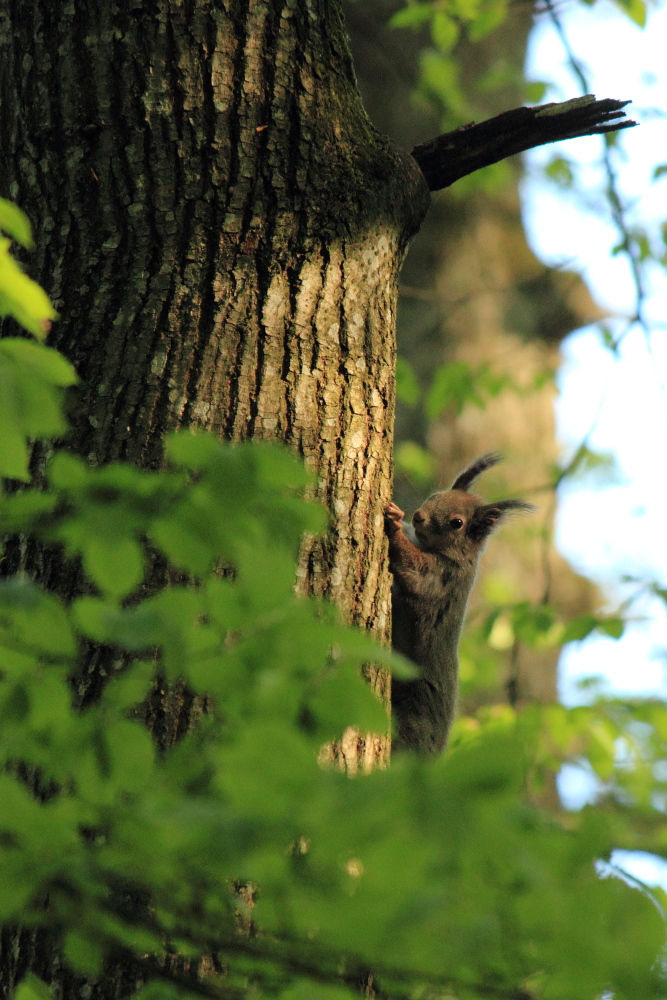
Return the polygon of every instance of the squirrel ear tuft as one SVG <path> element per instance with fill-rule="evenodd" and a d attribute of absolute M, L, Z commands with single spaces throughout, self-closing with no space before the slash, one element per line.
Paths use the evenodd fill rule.
<path fill-rule="evenodd" d="M 451 487 L 452 490 L 460 490 L 466 492 L 474 480 L 484 471 L 502 461 L 502 455 L 497 452 L 488 452 L 478 458 L 469 466 L 459 474 Z"/>
<path fill-rule="evenodd" d="M 503 518 L 513 512 L 529 512 L 536 509 L 533 504 L 520 500 L 505 500 L 480 506 L 474 513 L 471 519 L 468 533 L 477 542 L 489 536 Z"/>

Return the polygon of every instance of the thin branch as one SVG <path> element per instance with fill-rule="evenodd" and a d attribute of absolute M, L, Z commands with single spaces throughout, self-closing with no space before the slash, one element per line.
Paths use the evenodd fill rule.
<path fill-rule="evenodd" d="M 564 102 L 532 107 L 521 107 L 505 112 L 479 124 L 472 122 L 417 146 L 412 151 L 412 155 L 419 165 L 432 192 L 449 186 L 459 179 L 481 168 L 537 146 L 572 138 L 614 131 L 635 126 L 637 123 L 626 118 L 623 108 L 631 102 L 612 99 L 597 101 L 591 94 Z"/>

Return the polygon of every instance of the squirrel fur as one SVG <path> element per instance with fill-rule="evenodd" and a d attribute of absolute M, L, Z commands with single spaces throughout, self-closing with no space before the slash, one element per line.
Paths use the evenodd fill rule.
<path fill-rule="evenodd" d="M 505 500 L 487 504 L 467 489 L 478 475 L 502 459 L 497 453 L 486 453 L 458 475 L 450 490 L 432 494 L 413 515 L 412 528 L 403 522 L 404 513 L 392 501 L 385 507 L 385 528 L 389 541 L 390 568 L 394 578 L 392 590 L 392 647 L 419 667 L 420 676 L 410 680 L 392 679 L 392 711 L 395 723 L 395 745 L 426 755 L 438 753 L 445 747 L 455 712 L 458 686 L 458 644 L 468 599 L 474 581 L 479 557 L 491 533 L 509 513 L 534 509 L 522 500 Z"/>

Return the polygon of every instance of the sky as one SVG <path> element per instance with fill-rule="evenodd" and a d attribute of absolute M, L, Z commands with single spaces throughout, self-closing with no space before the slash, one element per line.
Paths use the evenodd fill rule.
<path fill-rule="evenodd" d="M 655 265 L 647 280 L 645 310 L 649 333 L 636 326 L 625 335 L 616 357 L 606 348 L 596 327 L 579 330 L 564 341 L 556 422 L 565 460 L 590 431 L 590 447 L 614 456 L 614 473 L 606 484 L 591 477 L 561 488 L 556 528 L 556 544 L 573 565 L 600 584 L 611 610 L 639 589 L 639 583 L 622 583 L 623 576 L 650 579 L 667 588 L 667 532 L 664 512 L 667 495 L 667 272 Z M 600 0 L 592 7 L 568 0 L 557 7 L 570 47 L 581 64 L 596 96 L 633 100 L 626 110 L 641 126 L 621 133 L 614 167 L 630 225 L 643 225 L 657 248 L 662 245 L 660 223 L 667 219 L 667 4 L 650 12 L 645 30 L 637 27 L 608 0 Z M 544 262 L 580 271 L 599 304 L 610 312 L 609 326 L 615 337 L 627 328 L 627 318 L 634 314 L 635 292 L 630 267 L 622 254 L 611 256 L 619 238 L 602 195 L 605 177 L 600 165 L 602 139 L 591 137 L 532 150 L 526 157 L 527 173 L 522 190 L 524 217 L 531 246 Z M 572 705 L 586 700 L 576 682 L 586 677 L 599 676 L 607 693 L 667 696 L 667 614 L 663 601 L 645 596 L 633 604 L 629 613 L 633 621 L 620 640 L 594 637 L 566 647 L 560 662 L 559 690 L 563 702 Z M 578 82 L 568 67 L 564 48 L 547 15 L 540 16 L 533 32 L 527 58 L 527 78 L 554 82 L 543 100 L 562 101 L 582 94 Z M 638 879 L 667 888 L 667 863 L 636 852 L 616 852 L 613 861 Z M 574 161 L 583 196 L 560 191 L 540 178 L 540 168 L 556 154 Z M 567 767 L 560 776 L 559 787 L 565 804 L 575 809 L 589 799 L 594 788 L 593 779 L 576 767 Z M 652 184 L 653 169 L 665 162 L 665 176 Z"/>

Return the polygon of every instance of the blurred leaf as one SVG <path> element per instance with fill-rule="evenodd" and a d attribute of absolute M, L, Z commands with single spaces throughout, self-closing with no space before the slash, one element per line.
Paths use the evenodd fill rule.
<path fill-rule="evenodd" d="M 12 995 L 12 1000 L 53 1000 L 53 994 L 47 984 L 33 974 L 28 974 L 18 985 L 15 989 Z"/>
<path fill-rule="evenodd" d="M 598 324 L 598 329 L 604 346 L 613 353 L 615 354 L 618 348 L 618 343 L 610 327 L 604 323 Z"/>
<path fill-rule="evenodd" d="M 63 387 L 74 385 L 78 380 L 73 366 L 57 351 L 51 348 L 35 344 L 25 339 L 19 338 L 3 338 L 0 342 L 0 347 L 3 353 L 22 365 L 22 367 L 31 371 L 41 380 L 51 385 Z"/>
<path fill-rule="evenodd" d="M 412 3 L 393 14 L 389 21 L 389 26 L 393 28 L 412 27 L 418 27 L 430 20 L 432 18 L 434 11 L 433 5 L 429 3 Z"/>
<path fill-rule="evenodd" d="M 0 229 L 28 249 L 32 249 L 34 245 L 30 223 L 28 217 L 13 203 L 3 198 L 0 198 Z"/>
<path fill-rule="evenodd" d="M 619 473 L 614 456 L 610 453 L 594 452 L 586 443 L 582 443 L 562 472 L 563 478 L 581 480 L 585 477 L 594 477 L 598 483 L 610 484 L 618 482 Z"/>
<path fill-rule="evenodd" d="M 431 21 L 431 34 L 433 41 L 442 52 L 449 52 L 453 48 L 457 41 L 459 36 L 459 27 L 456 21 L 450 17 L 444 10 L 438 8 L 435 12 Z"/>
<path fill-rule="evenodd" d="M 414 407 L 418 402 L 420 397 L 420 387 L 415 373 L 411 365 L 403 358 L 399 356 L 396 363 L 396 392 L 398 400 L 408 406 Z"/>
<path fill-rule="evenodd" d="M 610 618 L 599 622 L 598 629 L 616 640 L 621 637 L 624 631 L 625 624 L 621 618 Z"/>
<path fill-rule="evenodd" d="M 466 113 L 469 109 L 467 99 L 460 82 L 460 70 L 457 62 L 447 54 L 433 50 L 426 50 L 420 54 L 420 64 L 421 70 L 419 84 L 421 91 L 426 95 L 437 100 L 439 105 L 447 112 L 442 124 L 443 132 L 455 127 L 470 117 Z"/>
<path fill-rule="evenodd" d="M 354 667 L 350 666 L 338 670 L 320 686 L 318 692 L 308 700 L 309 715 L 317 722 L 318 737 L 324 740 L 340 737 L 346 728 L 350 726 L 357 728 L 361 733 L 388 733 L 389 723 L 386 710 Z"/>
<path fill-rule="evenodd" d="M 0 424 L 4 428 L 0 439 L 0 475 L 25 480 L 29 479 L 27 464 L 27 438 L 49 438 L 63 433 L 67 426 L 62 411 L 61 387 L 75 383 L 76 378 L 71 366 L 54 350 L 17 338 L 0 339 Z"/>
<path fill-rule="evenodd" d="M 486 364 L 474 371 L 466 362 L 452 362 L 441 366 L 437 369 L 426 398 L 426 410 L 429 420 L 434 421 L 449 407 L 453 408 L 456 414 L 460 414 L 466 405 L 473 405 L 481 409 L 485 408 L 487 399 L 497 396 L 503 389 L 511 384 L 511 380 L 506 376 L 494 374 Z"/>
<path fill-rule="evenodd" d="M 544 172 L 547 177 L 561 188 L 568 189 L 572 187 L 575 180 L 572 161 L 562 156 L 557 155 L 552 157 L 544 168 Z"/>
<path fill-rule="evenodd" d="M 636 24 L 640 27 L 644 27 L 646 23 L 646 4 L 640 0 L 615 0 L 616 5 Z"/>
<path fill-rule="evenodd" d="M 583 614 L 572 620 L 566 625 L 562 639 L 563 643 L 581 640 L 585 638 L 596 628 L 598 623 L 595 615 L 591 614 Z"/>
<path fill-rule="evenodd" d="M 84 567 L 93 582 L 104 592 L 119 599 L 132 593 L 141 582 L 144 572 L 144 560 L 141 547 L 129 538 L 116 539 L 99 537 L 90 539 L 84 549 Z"/>
<path fill-rule="evenodd" d="M 476 82 L 476 89 L 478 93 L 483 94 L 493 93 L 502 88 L 506 88 L 510 86 L 523 86 L 523 76 L 512 63 L 503 58 L 497 58 L 478 78 Z"/>
<path fill-rule="evenodd" d="M 71 931 L 65 937 L 63 948 L 63 955 L 68 965 L 76 972 L 95 978 L 101 970 L 103 958 L 103 953 L 100 945 L 76 931 Z"/>
<path fill-rule="evenodd" d="M 39 340 L 44 340 L 50 328 L 50 322 L 58 317 L 53 308 L 46 294 L 40 286 L 26 275 L 9 253 L 10 240 L 0 238 L 0 316 L 11 315 Z"/>
<path fill-rule="evenodd" d="M 66 612 L 58 599 L 40 589 L 33 583 L 21 575 L 0 580 L 0 639 L 5 645 L 34 652 L 40 655 L 50 656 L 58 660 L 71 657 L 76 649 L 74 637 Z"/>
<path fill-rule="evenodd" d="M 395 463 L 397 471 L 407 476 L 415 485 L 427 487 L 432 483 L 435 473 L 436 464 L 435 457 L 427 450 L 412 441 L 403 441 L 397 447 L 395 453 Z"/>
<path fill-rule="evenodd" d="M 517 638 L 529 646 L 536 648 L 557 644 L 561 640 L 562 631 L 558 625 L 554 610 L 546 605 L 534 605 L 526 601 L 515 605 L 512 614 L 512 628 Z"/>
<path fill-rule="evenodd" d="M 505 20 L 507 16 L 508 4 L 507 0 L 486 0 L 474 21 L 468 26 L 468 34 L 470 41 L 474 43 L 482 40 L 498 28 Z"/>
<path fill-rule="evenodd" d="M 549 83 L 542 81 L 524 81 L 523 88 L 526 103 L 538 105 L 542 102 L 549 87 Z"/>

